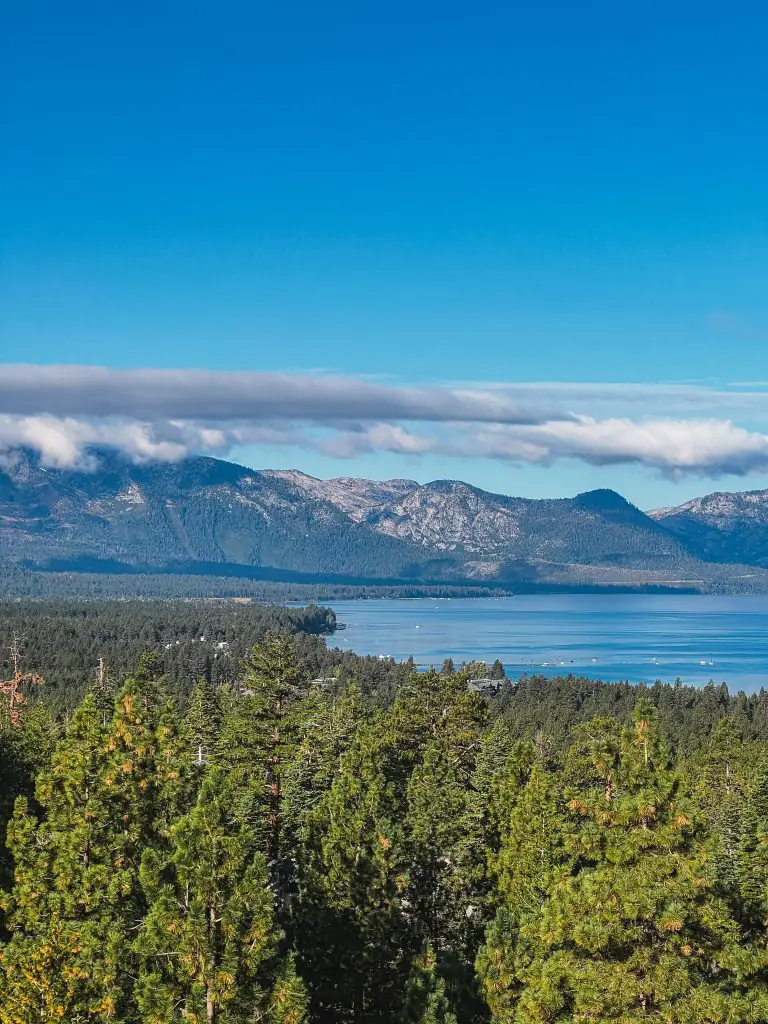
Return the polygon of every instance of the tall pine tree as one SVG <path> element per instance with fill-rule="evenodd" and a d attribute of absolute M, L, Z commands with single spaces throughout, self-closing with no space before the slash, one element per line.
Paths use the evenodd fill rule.
<path fill-rule="evenodd" d="M 171 828 L 169 856 L 163 860 L 154 849 L 145 852 L 140 878 L 150 904 L 137 945 L 142 958 L 138 994 L 141 1019 L 148 1024 L 245 1024 L 254 1020 L 303 1021 L 304 993 L 289 961 L 281 972 L 276 957 L 280 935 L 276 922 L 266 862 L 251 828 L 232 815 L 230 786 L 220 768 L 212 768 L 205 779 L 195 806 Z"/>
<path fill-rule="evenodd" d="M 327 794 L 310 815 L 306 858 L 301 871 L 301 917 L 304 925 L 296 930 L 303 973 L 309 983 L 314 1016 L 327 1021 L 373 1022 L 397 1012 L 412 953 L 401 901 L 407 882 L 402 821 L 402 801 L 388 777 L 387 769 L 395 742 L 380 717 L 363 729 L 341 761 L 339 772 Z"/>
<path fill-rule="evenodd" d="M 216 762 L 227 770 L 233 786 L 233 798 L 243 819 L 254 829 L 268 862 L 274 890 L 281 906 L 292 872 L 281 847 L 283 800 L 282 793 L 283 777 L 300 741 L 300 709 L 308 688 L 308 681 L 297 660 L 294 639 L 281 634 L 267 633 L 253 649 L 247 664 L 241 692 L 225 709 L 218 738 Z"/>
<path fill-rule="evenodd" d="M 542 906 L 557 882 L 570 872 L 574 858 L 567 852 L 567 826 L 560 778 L 549 765 L 538 760 L 529 761 L 531 752 L 521 748 L 508 764 L 504 801 L 508 816 L 501 824 L 501 840 L 498 854 L 491 859 L 491 869 L 496 882 L 494 897 L 498 908 L 477 958 L 477 968 L 484 994 L 496 1022 L 515 1021 L 518 1002 L 526 973 L 543 950 L 537 939 L 536 926 L 540 919 Z M 528 779 L 522 786 L 520 776 L 527 771 Z"/>
<path fill-rule="evenodd" d="M 128 952 L 130 924 L 122 907 L 131 890 L 130 881 L 115 860 L 117 836 L 122 826 L 102 787 L 107 760 L 107 736 L 91 695 L 78 711 L 55 753 L 50 769 L 40 776 L 35 790 L 35 811 L 20 797 L 9 831 L 9 846 L 15 862 L 14 887 L 4 898 L 11 938 L 3 953 L 4 982 L 0 1012 L 2 1024 L 25 1024 L 29 1020 L 61 1019 L 85 1022 L 119 1020 L 129 996 L 122 974 Z"/>

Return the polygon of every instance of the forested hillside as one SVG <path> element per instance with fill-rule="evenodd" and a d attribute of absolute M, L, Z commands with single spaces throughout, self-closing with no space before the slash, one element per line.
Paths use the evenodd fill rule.
<path fill-rule="evenodd" d="M 21 664 L 32 667 L 46 680 L 46 701 L 67 710 L 76 705 L 98 674 L 112 682 L 121 679 L 143 658 L 163 680 L 170 693 L 184 696 L 198 680 L 206 679 L 215 685 L 236 682 L 242 674 L 245 657 L 252 646 L 267 631 L 310 634 L 330 634 L 336 627 L 335 615 L 330 609 L 312 605 L 302 608 L 241 604 L 235 602 L 161 601 L 90 602 L 84 601 L 0 602 L 0 668 L 11 671 L 11 648 L 15 636 Z"/>
<path fill-rule="evenodd" d="M 44 1022 L 147 1024 L 292 1024 L 621 1022 L 752 1024 L 768 1019 L 768 745 L 764 696 L 732 698 L 722 689 L 605 687 L 580 680 L 524 680 L 488 697 L 470 683 L 486 666 L 414 674 L 411 666 L 329 652 L 321 635 L 265 633 L 250 652 L 240 673 L 228 680 L 204 679 L 172 698 L 150 657 L 130 672 L 97 677 L 75 712 L 53 713 L 31 659 L 7 673 L 0 697 L 0 817 L 8 845 L 2 863 L 1 1024 Z M 63 638 L 73 619 L 66 613 L 50 634 Z M 202 625 L 191 607 L 190 631 Z"/>
<path fill-rule="evenodd" d="M 406 543 L 372 534 L 329 501 L 297 493 L 290 483 L 221 460 L 199 457 L 168 464 L 135 465 L 111 450 L 94 454 L 95 466 L 85 470 L 46 469 L 34 453 L 20 450 L 0 464 L 0 561 L 23 562 L 80 571 L 123 571 L 139 568 L 175 567 L 183 572 L 221 573 L 224 565 L 257 566 L 295 572 L 318 572 L 358 577 L 397 577 L 408 574 L 418 552 Z"/>
<path fill-rule="evenodd" d="M 747 563 L 764 566 L 768 563 L 768 490 L 739 492 L 717 492 L 693 499 L 676 508 L 663 508 L 648 513 L 651 517 L 680 538 L 682 542 L 700 551 L 704 557 L 713 561 Z"/>

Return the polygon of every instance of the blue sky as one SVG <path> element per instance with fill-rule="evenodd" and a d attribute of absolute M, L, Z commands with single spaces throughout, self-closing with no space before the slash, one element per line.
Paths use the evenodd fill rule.
<path fill-rule="evenodd" d="M 346 377 L 396 386 L 467 388 L 542 382 L 618 385 L 610 399 L 558 399 L 560 413 L 641 423 L 650 416 L 732 421 L 750 435 L 724 445 L 739 452 L 731 474 L 724 456 L 688 459 L 679 435 L 680 465 L 649 459 L 633 437 L 627 458 L 570 445 L 562 454 L 503 454 L 478 442 L 456 444 L 450 421 L 426 444 L 380 443 L 365 424 L 367 444 L 324 443 L 337 428 L 329 416 L 308 425 L 310 440 L 261 431 L 225 450 L 252 465 L 295 466 L 319 475 L 458 476 L 490 488 L 522 494 L 561 494 L 612 485 L 646 508 L 717 488 L 768 487 L 768 459 L 740 457 L 768 432 L 768 399 L 760 400 L 768 374 L 768 71 L 764 55 L 768 9 L 756 3 L 361 4 L 39 3 L 32 0 L 7 10 L 0 56 L 4 153 L 0 279 L 0 363 L 289 373 L 304 379 Z M 696 407 L 623 405 L 621 385 L 695 384 L 705 395 Z M 85 404 L 65 411 L 93 418 Z M 51 415 L 45 401 L 27 414 Z M 418 418 L 406 429 L 421 436 Z"/>

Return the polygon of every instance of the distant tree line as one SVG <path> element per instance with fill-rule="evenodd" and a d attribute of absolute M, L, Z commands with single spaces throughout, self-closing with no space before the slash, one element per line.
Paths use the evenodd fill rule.
<path fill-rule="evenodd" d="M 208 573 L 192 572 L 137 572 L 131 573 L 37 570 L 0 560 L 0 586 L 7 598 L 112 600 L 141 599 L 247 598 L 260 602 L 325 602 L 332 600 L 376 598 L 465 597 L 498 596 L 512 593 L 509 583 L 486 584 L 460 581 L 436 584 L 418 582 L 392 584 L 331 582 L 327 578 L 320 582 L 303 582 L 222 575 L 212 567 Z"/>

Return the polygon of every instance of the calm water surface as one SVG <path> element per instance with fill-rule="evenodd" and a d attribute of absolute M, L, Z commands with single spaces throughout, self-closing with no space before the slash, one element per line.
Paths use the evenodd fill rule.
<path fill-rule="evenodd" d="M 502 660 L 511 676 L 533 671 L 549 674 L 574 673 L 607 680 L 652 681 L 658 679 L 703 685 L 711 680 L 727 683 L 730 689 L 752 691 L 768 685 L 768 597 L 717 597 L 686 595 L 585 595 L 561 596 L 541 595 L 503 598 L 342 601 L 330 602 L 345 630 L 338 632 L 331 643 L 361 653 L 405 659 L 412 654 L 417 663 L 439 665 L 443 658 Z"/>

